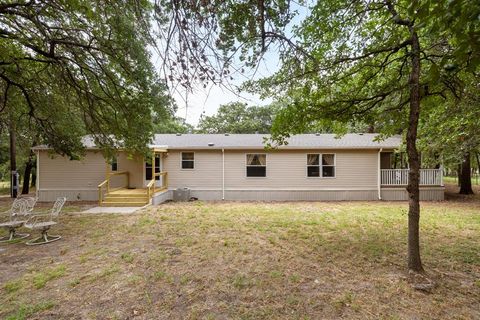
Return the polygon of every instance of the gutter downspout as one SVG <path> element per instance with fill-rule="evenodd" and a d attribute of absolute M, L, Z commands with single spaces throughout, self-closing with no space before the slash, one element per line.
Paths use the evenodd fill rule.
<path fill-rule="evenodd" d="M 383 149 L 384 148 L 380 148 L 378 154 L 378 199 L 381 200 L 382 200 L 381 195 L 381 153 Z"/>
<path fill-rule="evenodd" d="M 222 150 L 222 200 L 225 200 L 225 153 L 223 147 Z"/>

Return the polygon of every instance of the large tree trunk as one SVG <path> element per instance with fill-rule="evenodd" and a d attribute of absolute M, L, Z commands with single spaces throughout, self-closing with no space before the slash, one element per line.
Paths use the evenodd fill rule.
<path fill-rule="evenodd" d="M 461 187 L 460 186 L 460 181 L 462 166 L 459 164 L 457 167 L 457 186 Z"/>
<path fill-rule="evenodd" d="M 34 165 L 35 170 L 32 171 L 31 183 L 30 187 L 35 187 L 36 185 L 36 170 L 35 165 L 36 167 L 36 162 L 35 160 Z"/>
<path fill-rule="evenodd" d="M 34 164 L 34 153 L 31 151 L 29 155 L 28 159 L 25 165 L 25 168 L 23 180 L 22 194 L 28 194 L 29 192 L 30 182 L 30 178 Z"/>
<path fill-rule="evenodd" d="M 459 178 L 460 186 L 460 194 L 468 195 L 470 194 L 474 194 L 472 187 L 471 180 L 471 173 L 470 152 L 466 152 L 464 155 L 463 162 L 462 160 L 461 170 Z"/>
<path fill-rule="evenodd" d="M 406 139 L 409 168 L 409 180 L 407 188 L 409 199 L 408 226 L 408 269 L 417 272 L 422 272 L 423 270 L 420 254 L 419 221 L 420 221 L 419 184 L 419 178 L 420 166 L 419 153 L 416 146 L 417 133 L 420 111 L 420 86 L 419 82 L 420 74 L 420 46 L 417 34 L 413 26 L 411 26 L 410 31 L 412 43 L 412 49 L 411 56 L 412 68 L 410 76 L 410 99 L 409 122 Z"/>
<path fill-rule="evenodd" d="M 478 177 L 480 174 L 480 157 L 478 152 L 476 153 L 477 169 L 477 175 L 476 182 L 478 185 Z"/>

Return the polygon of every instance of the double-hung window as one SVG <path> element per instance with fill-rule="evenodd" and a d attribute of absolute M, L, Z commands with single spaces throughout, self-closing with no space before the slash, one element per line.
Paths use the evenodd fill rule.
<path fill-rule="evenodd" d="M 249 177 L 266 177 L 266 154 L 246 154 L 246 176 Z"/>
<path fill-rule="evenodd" d="M 181 165 L 182 169 L 194 169 L 194 152 L 182 152 L 181 155 Z"/>
<path fill-rule="evenodd" d="M 335 154 L 307 154 L 307 177 L 335 177 Z"/>

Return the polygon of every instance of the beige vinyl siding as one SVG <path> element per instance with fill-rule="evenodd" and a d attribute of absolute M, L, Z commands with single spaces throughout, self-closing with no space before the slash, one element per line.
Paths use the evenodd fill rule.
<path fill-rule="evenodd" d="M 125 152 L 119 152 L 117 157 L 118 167 L 118 171 L 129 171 L 129 176 L 130 182 L 129 187 L 138 188 L 142 188 L 144 184 L 144 161 L 142 156 L 138 155 L 130 155 Z M 120 177 L 116 180 L 123 179 L 123 177 Z"/>
<path fill-rule="evenodd" d="M 169 189 L 170 188 L 188 187 L 194 189 L 219 189 L 222 185 L 222 154 L 221 150 L 207 151 L 194 150 L 194 169 L 181 169 L 181 151 L 193 151 L 191 150 L 174 151 L 170 150 L 167 157 L 164 159 L 163 170 L 168 172 Z"/>
<path fill-rule="evenodd" d="M 97 189 L 98 184 L 104 180 L 106 176 L 106 167 L 105 160 L 101 152 L 87 151 L 85 157 L 80 160 L 73 160 L 57 155 L 50 155 L 48 151 L 39 151 L 39 179 L 40 189 L 62 189 L 66 190 L 77 189 Z"/>
<path fill-rule="evenodd" d="M 225 190 L 256 190 L 260 189 L 277 190 L 295 189 L 302 190 L 355 190 L 376 189 L 378 181 L 378 151 L 372 150 L 351 151 L 337 150 L 304 150 L 269 152 L 254 150 L 243 150 L 239 151 L 225 150 Z M 168 171 L 170 188 L 187 187 L 194 189 L 222 189 L 222 154 L 220 150 L 212 151 L 195 151 L 195 170 L 181 169 L 181 151 L 174 151 L 170 150 L 164 164 L 164 170 Z M 335 178 L 327 178 L 307 177 L 306 167 L 307 159 L 307 153 L 334 153 L 336 157 Z M 246 177 L 246 153 L 267 153 L 267 177 Z"/>
<path fill-rule="evenodd" d="M 225 184 L 227 189 L 313 189 L 317 190 L 322 189 L 373 189 L 377 187 L 377 177 L 378 173 L 377 164 L 378 151 L 374 151 L 364 150 L 360 151 L 318 150 L 304 150 L 300 151 L 291 151 L 267 152 L 266 177 L 246 177 L 245 160 L 245 153 L 258 153 L 258 151 L 241 151 L 237 152 L 229 151 L 225 153 Z M 334 178 L 307 177 L 307 153 L 316 153 L 335 154 L 336 159 L 335 174 Z"/>

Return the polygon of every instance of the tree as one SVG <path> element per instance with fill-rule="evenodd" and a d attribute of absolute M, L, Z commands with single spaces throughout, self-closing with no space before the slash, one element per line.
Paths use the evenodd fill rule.
<path fill-rule="evenodd" d="M 216 114 L 212 116 L 208 116 L 201 118 L 198 127 L 198 132 L 203 133 L 229 133 L 236 134 L 247 133 L 269 133 L 278 107 L 275 103 L 264 107 L 258 106 L 252 106 L 248 107 L 246 103 L 232 102 L 224 105 L 221 105 Z"/>
<path fill-rule="evenodd" d="M 463 157 L 463 160 L 461 166 L 461 173 L 459 177 L 460 186 L 460 190 L 459 193 L 462 194 L 468 195 L 470 194 L 474 194 L 472 187 L 471 180 L 471 156 L 470 152 L 466 152 Z"/>
<path fill-rule="evenodd" d="M 94 134 L 98 145 L 107 148 L 120 141 L 125 148 L 144 151 L 152 133 L 152 113 L 169 113 L 170 99 L 166 93 L 166 87 L 159 79 L 152 66 L 148 49 L 150 38 L 150 20 L 153 8 L 148 0 L 130 2 L 78 1 L 10 1 L 0 4 L 0 85 L 4 98 L 0 107 L 0 115 L 10 112 L 9 108 L 41 130 L 41 141 L 49 144 L 59 153 L 77 158 L 82 151 L 81 137 L 88 132 Z M 15 95 L 22 99 L 21 110 L 16 110 L 19 104 L 10 103 Z"/>
<path fill-rule="evenodd" d="M 172 116 L 166 119 L 160 119 L 156 121 L 154 116 L 154 133 L 191 133 L 194 131 L 194 127 L 188 123 L 182 118 Z"/>
<path fill-rule="evenodd" d="M 480 11 L 480 3 L 473 1 L 425 2 L 397 1 L 353 1 L 341 0 L 319 1 L 313 5 L 308 16 L 297 26 L 286 28 L 294 17 L 287 1 L 246 1 L 219 1 L 195 3 L 176 1 L 159 1 L 170 5 L 176 28 L 168 28 L 184 45 L 181 49 L 186 61 L 203 68 L 190 68 L 185 61 L 180 69 L 186 79 L 195 78 L 196 73 L 189 77 L 191 69 L 209 73 L 214 67 L 206 56 L 217 48 L 223 53 L 218 74 L 225 75 L 234 55 L 239 52 L 240 59 L 248 66 L 256 65 L 268 47 L 276 46 L 281 62 L 281 70 L 271 77 L 251 83 L 251 88 L 272 96 L 289 96 L 295 102 L 278 114 L 273 127 L 273 138 L 281 144 L 290 133 L 296 133 L 319 121 L 382 123 L 384 136 L 404 130 L 410 170 L 409 175 L 408 268 L 416 272 L 423 271 L 420 255 L 419 223 L 420 219 L 419 188 L 419 154 L 417 146 L 418 122 L 433 109 L 436 96 L 444 97 L 448 91 L 454 91 L 452 80 L 460 70 L 467 69 L 476 72 L 480 60 L 478 15 Z M 214 76 L 209 76 L 209 81 L 215 81 Z M 289 37 L 286 29 L 295 36 Z"/>
<path fill-rule="evenodd" d="M 427 162 L 438 162 L 440 154 L 444 166 L 448 168 L 457 168 L 460 166 L 459 178 L 461 194 L 472 194 L 470 165 L 471 157 L 480 151 L 480 132 L 478 129 L 478 119 L 480 116 L 480 88 L 477 77 L 469 73 L 466 73 L 461 76 L 461 82 L 463 85 L 456 96 L 451 96 L 449 100 L 444 101 L 438 100 L 435 108 L 430 111 L 428 119 L 421 122 L 420 127 L 421 136 L 419 148 L 422 150 L 422 158 Z"/>

